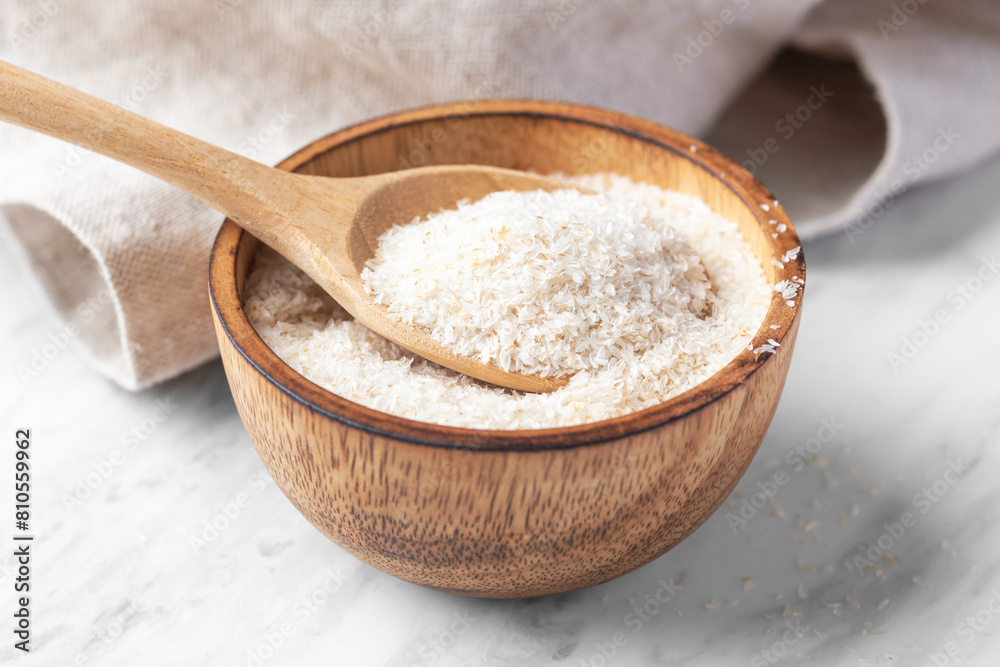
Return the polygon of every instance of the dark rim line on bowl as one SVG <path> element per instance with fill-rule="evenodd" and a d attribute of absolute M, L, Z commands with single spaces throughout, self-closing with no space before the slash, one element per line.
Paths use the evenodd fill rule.
<path fill-rule="evenodd" d="M 422 445 L 482 451 L 514 449 L 520 451 L 563 449 L 594 445 L 654 429 L 724 397 L 774 357 L 765 353 L 749 359 L 745 348 L 713 375 L 687 391 L 654 406 L 614 418 L 565 427 L 537 429 L 491 430 L 439 425 L 384 413 L 332 393 L 295 371 L 263 342 L 239 305 L 239 322 L 232 322 L 220 311 L 215 297 L 216 275 L 223 263 L 217 255 L 222 234 L 217 236 L 211 255 L 210 297 L 227 337 L 245 360 L 272 384 L 293 399 L 331 419 L 372 434 Z M 587 125 L 636 138 L 687 159 L 713 176 L 743 169 L 708 146 L 681 133 L 635 117 L 588 106 L 574 105 L 575 110 L 590 117 L 576 117 L 544 110 L 550 105 L 565 108 L 565 104 L 533 100 L 493 100 L 428 106 L 406 111 L 407 119 L 396 122 L 387 121 L 399 113 L 349 126 L 315 141 L 286 158 L 278 166 L 295 164 L 293 170 L 332 148 L 344 146 L 383 132 L 426 122 L 489 116 L 522 116 L 551 119 Z M 739 179 L 758 191 L 765 201 L 749 198 L 725 175 L 721 176 L 726 188 L 745 205 L 765 234 L 769 231 L 758 209 L 761 203 L 773 204 L 774 196 L 745 170 Z M 771 317 L 780 295 L 773 294 L 765 318 L 752 339 L 756 340 L 777 318 L 781 328 L 766 331 L 766 337 L 781 341 L 800 313 L 803 285 L 794 305 L 783 316 Z M 641 130 L 622 126 L 610 120 L 621 121 L 676 135 L 698 149 L 693 155 Z M 233 325 L 237 325 L 250 335 L 247 343 L 257 347 L 276 372 L 265 370 L 234 336 Z M 783 210 L 778 206 L 773 213 L 787 225 L 788 236 L 798 244 L 798 236 Z M 805 265 L 802 253 L 785 267 L 804 279 Z M 698 151 L 727 166 L 727 172 L 717 172 L 697 156 Z M 342 403 L 347 412 L 355 411 L 361 419 L 354 419 L 320 403 Z M 232 259 L 224 265 L 235 281 L 235 252 L 230 252 Z M 234 247 L 238 247 L 245 232 L 238 228 Z M 457 106 L 464 107 L 464 112 L 439 113 Z M 721 376 L 729 377 L 725 384 L 713 384 Z M 524 109 L 525 104 L 536 109 Z"/>
<path fill-rule="evenodd" d="M 637 434 L 669 422 L 724 396 L 769 360 L 762 356 L 752 360 L 741 360 L 742 352 L 718 372 L 695 387 L 658 405 L 619 417 L 574 426 L 543 429 L 494 431 L 440 425 L 389 415 L 390 419 L 421 427 L 431 426 L 435 431 L 443 430 L 466 437 L 466 441 L 460 444 L 406 434 L 357 421 L 324 407 L 292 390 L 260 366 L 234 338 L 228 322 L 220 317 L 228 337 L 248 362 L 271 382 L 297 400 L 335 420 L 370 432 L 422 444 L 469 449 L 494 449 L 468 441 L 521 439 L 527 436 L 537 441 L 547 435 L 572 435 L 571 429 L 585 429 L 592 431 L 599 425 L 605 426 L 652 411 L 663 412 L 690 402 L 687 408 L 635 428 L 615 428 L 617 432 L 570 444 L 557 443 L 547 444 L 536 442 L 525 446 L 506 441 L 494 448 L 524 450 L 575 447 L 616 439 L 626 434 Z M 336 146 L 344 146 L 376 134 L 432 120 L 462 119 L 472 116 L 523 116 L 554 119 L 583 124 L 631 136 L 682 156 L 715 177 L 714 171 L 692 155 L 643 132 L 588 119 L 548 112 L 487 109 L 465 113 L 434 114 L 401 122 L 382 124 L 388 117 L 379 118 L 353 125 L 322 138 L 299 150 L 281 163 L 303 162 L 322 153 L 313 149 L 316 144 L 331 141 L 342 135 L 355 135 L 345 140 L 336 142 Z M 382 421 L 386 414 L 334 394 L 297 373 L 267 347 L 248 321 L 243 322 L 268 354 L 291 374 L 291 380 L 302 379 L 325 398 L 331 397 L 365 413 L 372 413 Z M 734 366 L 750 369 L 724 389 L 714 392 L 698 389 Z M 725 185 L 753 214 L 760 225 L 760 215 L 744 195 L 724 178 Z M 640 123 L 649 123 L 636 118 L 592 107 L 577 106 L 580 110 L 614 115 L 618 118 Z M 699 150 L 727 162 L 717 151 L 692 139 Z M 452 105 L 432 105 L 403 113 L 432 112 Z M 783 335 L 798 312 L 798 306 L 788 323 L 771 332 L 768 336 Z M 747 173 L 744 178 L 756 184 L 770 202 L 774 196 Z M 497 102 L 543 105 L 547 103 L 529 100 L 502 100 Z M 795 264 L 804 276 L 805 267 L 800 255 Z M 492 103 L 461 103 L 468 107 Z M 794 227 L 787 221 L 790 230 L 794 233 Z M 762 331 L 766 320 L 758 330 L 757 335 Z M 218 311 L 213 293 L 212 300 Z"/>

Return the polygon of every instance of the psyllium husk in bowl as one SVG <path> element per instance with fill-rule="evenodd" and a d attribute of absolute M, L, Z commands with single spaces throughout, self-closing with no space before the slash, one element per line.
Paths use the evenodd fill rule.
<path fill-rule="evenodd" d="M 651 407 L 688 390 L 718 372 L 746 347 L 758 354 L 774 354 L 776 343 L 750 343 L 766 315 L 775 288 L 794 303 L 798 284 L 769 285 L 758 259 L 735 223 L 720 216 L 698 198 L 613 174 L 598 174 L 566 179 L 571 188 L 554 192 L 500 192 L 386 231 L 363 275 L 367 288 L 397 317 L 414 324 L 456 352 L 494 362 L 504 369 L 533 375 L 571 377 L 567 385 L 549 394 L 522 393 L 489 385 L 424 360 L 370 331 L 351 317 L 298 269 L 266 247 L 258 251 L 246 285 L 245 312 L 264 342 L 294 370 L 337 395 L 385 413 L 433 424 L 493 430 L 563 427 L 608 419 Z"/>
<path fill-rule="evenodd" d="M 724 502 L 749 464 L 772 421 L 790 365 L 801 316 L 805 264 L 794 228 L 770 191 L 720 154 L 689 136 L 646 120 L 592 107 L 533 100 L 491 100 L 450 104 L 392 114 L 320 138 L 281 163 L 281 168 L 318 176 L 363 176 L 418 165 L 479 164 L 579 177 L 573 184 L 608 196 L 501 194 L 414 225 L 386 231 L 363 279 L 397 317 L 408 318 L 451 348 L 487 355 L 506 368 L 573 378 L 564 388 L 547 395 L 503 391 L 429 365 L 373 335 L 354 322 L 303 276 L 228 219 L 220 230 L 210 262 L 210 286 L 219 345 L 233 397 L 251 440 L 276 483 L 304 517 L 349 553 L 394 576 L 436 589 L 483 597 L 528 597 L 570 591 L 609 580 L 652 561 L 689 535 Z"/>

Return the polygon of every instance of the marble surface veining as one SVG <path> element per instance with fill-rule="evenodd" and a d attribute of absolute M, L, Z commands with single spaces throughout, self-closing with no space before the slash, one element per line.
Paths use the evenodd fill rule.
<path fill-rule="evenodd" d="M 162 386 L 133 395 L 91 373 L 73 346 L 57 351 L 36 376 L 22 380 L 17 370 L 62 331 L 40 300 L 38 290 L 11 264 L 7 239 L 0 239 L 0 293 L 6 308 L 0 327 L 1 415 L 5 438 L 22 425 L 32 427 L 34 473 L 33 650 L 27 657 L 11 648 L 11 529 L 4 523 L 0 576 L 3 599 L 1 664 L 142 666 L 379 665 L 716 665 L 823 664 L 992 665 L 1000 661 L 1000 378 L 997 349 L 1000 320 L 1000 160 L 953 181 L 907 194 L 853 244 L 843 233 L 807 245 L 808 285 L 800 334 L 783 398 L 762 447 L 737 490 L 749 502 L 762 485 L 779 478 L 771 503 L 758 510 L 735 495 L 681 546 L 635 572 L 591 589 L 536 600 L 494 601 L 461 598 L 399 581 L 352 558 L 310 527 L 269 479 L 237 416 L 220 363 L 211 363 Z M 10 517 L 11 491 L 0 484 L 0 516 Z M 11 480 L 10 443 L 0 463 L 0 479 Z"/>

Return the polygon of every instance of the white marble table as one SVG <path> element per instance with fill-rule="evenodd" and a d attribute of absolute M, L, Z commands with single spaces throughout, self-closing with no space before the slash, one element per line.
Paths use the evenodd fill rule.
<path fill-rule="evenodd" d="M 8 315 L 0 322 L 1 424 L 8 441 L 17 426 L 32 427 L 35 471 L 34 650 L 27 658 L 11 648 L 10 526 L 3 522 L 1 663 L 30 665 L 350 665 L 738 665 L 797 664 L 811 657 L 814 664 L 996 664 L 1000 657 L 1000 385 L 997 345 L 1000 328 L 1000 277 L 976 283 L 983 259 L 1000 256 L 1000 165 L 999 160 L 955 181 L 909 193 L 853 245 L 841 234 L 806 246 L 809 275 L 804 319 L 784 397 L 759 454 L 737 489 L 748 497 L 774 472 L 788 475 L 768 505 L 734 534 L 726 505 L 678 548 L 638 571 L 595 588 L 544 599 L 500 602 L 457 597 L 404 583 L 356 561 L 313 529 L 270 482 L 239 421 L 218 361 L 144 394 L 125 393 L 92 373 L 72 347 L 57 354 L 38 376 L 23 384 L 16 369 L 59 330 L 30 283 L 9 265 L 10 252 L 0 244 L 0 292 Z M 874 570 L 846 570 L 843 564 L 883 535 L 892 564 L 873 551 Z M 10 517 L 12 445 L 5 443 L 0 467 L 0 516 Z M 902 353 L 904 338 L 920 346 L 913 358 L 895 367 L 889 353 Z M 796 451 L 810 445 L 819 450 L 812 464 L 796 467 Z M 939 309 L 945 315 L 931 337 L 918 333 Z M 978 292 L 959 298 L 955 288 L 967 284 Z"/>

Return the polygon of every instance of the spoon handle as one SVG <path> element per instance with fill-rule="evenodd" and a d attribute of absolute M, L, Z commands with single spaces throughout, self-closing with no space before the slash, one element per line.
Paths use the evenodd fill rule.
<path fill-rule="evenodd" d="M 286 199 L 294 196 L 287 184 L 279 184 L 280 178 L 290 182 L 292 176 L 170 128 L 80 91 L 4 62 L 0 60 L 0 120 L 40 132 L 77 145 L 142 170 L 190 194 L 237 221 L 265 242 L 269 242 L 280 236 L 288 217 L 282 212 L 295 203 Z"/>

